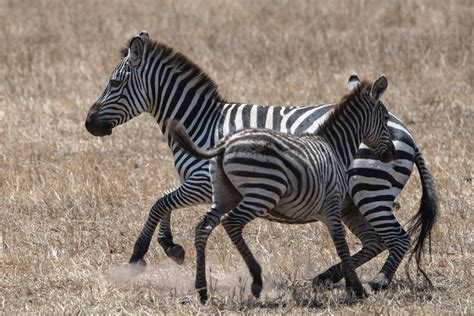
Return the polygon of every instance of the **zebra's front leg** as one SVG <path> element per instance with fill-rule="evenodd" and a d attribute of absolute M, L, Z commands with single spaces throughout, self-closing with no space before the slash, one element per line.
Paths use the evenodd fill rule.
<path fill-rule="evenodd" d="M 215 226 L 219 225 L 220 219 L 220 213 L 216 209 L 212 208 L 207 214 L 206 213 L 197 225 L 195 231 L 196 264 L 196 274 L 195 287 L 198 292 L 200 299 L 200 303 L 205 304 L 208 298 L 206 275 L 205 250 L 208 238 Z"/>
<path fill-rule="evenodd" d="M 376 232 L 363 215 L 359 211 L 352 202 L 342 210 L 342 221 L 348 228 L 362 243 L 362 249 L 351 257 L 353 263 L 356 268 L 371 260 L 385 249 L 385 245 Z M 339 282 L 344 276 L 341 261 L 338 264 L 334 265 L 313 279 L 313 288 L 316 289 L 322 286 L 326 286 L 330 284 Z"/>
<path fill-rule="evenodd" d="M 347 243 L 345 237 L 345 232 L 342 224 L 340 211 L 337 206 L 327 211 L 327 224 L 331 237 L 336 248 L 337 253 L 341 260 L 342 264 L 342 268 L 346 282 L 346 287 L 348 292 L 353 291 L 358 298 L 362 298 L 367 297 L 367 293 L 363 287 L 356 273 L 354 265 L 352 261 Z"/>
<path fill-rule="evenodd" d="M 164 237 L 159 240 L 160 244 L 165 250 L 169 256 L 179 263 L 184 260 L 184 250 L 180 251 L 181 246 L 173 243 L 169 222 L 170 218 L 170 214 L 172 210 L 184 207 L 188 207 L 204 203 L 210 201 L 210 190 L 193 190 L 196 184 L 195 182 L 191 185 L 186 182 L 174 190 L 157 200 L 157 201 L 150 210 L 147 220 L 134 246 L 132 255 L 129 261 L 132 264 L 146 265 L 144 257 L 148 250 L 154 232 L 159 221 L 164 219 L 165 223 L 164 227 L 167 227 L 169 232 L 160 232 L 160 236 Z M 206 185 L 210 187 L 209 183 L 204 183 L 201 187 Z M 209 195 L 206 195 L 201 192 L 209 192 Z M 177 252 L 172 252 L 178 248 Z M 175 253 L 176 257 L 172 256 Z"/>

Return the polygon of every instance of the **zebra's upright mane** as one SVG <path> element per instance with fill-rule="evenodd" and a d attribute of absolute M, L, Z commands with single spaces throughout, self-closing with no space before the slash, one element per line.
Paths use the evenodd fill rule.
<path fill-rule="evenodd" d="M 328 117 L 322 124 L 319 129 L 319 133 L 323 132 L 330 126 L 334 124 L 344 112 L 345 109 L 349 106 L 350 102 L 364 90 L 373 84 L 369 82 L 364 79 L 357 88 L 343 96 L 341 100 L 335 105 L 333 110 L 329 113 Z"/>
<path fill-rule="evenodd" d="M 207 85 L 218 102 L 226 102 L 226 100 L 219 94 L 217 85 L 214 80 L 197 65 L 181 52 L 179 52 L 165 44 L 151 39 L 149 39 L 145 47 L 144 57 L 151 55 L 158 58 L 166 59 L 167 57 L 171 57 L 171 61 L 168 62 L 173 64 L 173 66 L 183 72 L 192 71 L 195 76 L 200 78 L 203 85 Z M 130 39 L 125 47 L 120 50 L 122 59 L 128 55 L 129 44 L 132 39 Z"/>

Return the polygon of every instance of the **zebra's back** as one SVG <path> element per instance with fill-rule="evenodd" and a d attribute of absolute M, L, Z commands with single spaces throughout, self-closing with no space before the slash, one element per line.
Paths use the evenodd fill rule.
<path fill-rule="evenodd" d="M 207 131 L 200 131 L 188 130 L 189 134 L 200 133 L 203 139 L 196 143 L 203 148 L 209 148 L 213 146 L 226 136 L 239 130 L 251 128 L 264 128 L 291 134 L 314 133 L 326 118 L 329 111 L 333 108 L 335 104 L 326 104 L 302 106 L 271 106 L 251 104 L 231 103 L 224 103 L 220 108 L 220 114 L 214 118 L 218 121 L 208 125 L 214 127 Z M 413 168 L 416 146 L 412 136 L 400 120 L 390 112 L 389 128 L 396 150 L 396 160 L 390 164 L 382 163 L 374 153 L 362 143 L 348 172 L 351 175 L 361 175 L 369 177 L 377 177 L 377 170 L 382 170 L 381 176 L 390 179 L 399 179 L 392 182 L 395 188 L 402 188 L 406 182 Z M 176 169 L 183 182 L 200 170 L 208 170 L 208 162 L 193 156 L 177 147 L 173 147 L 173 152 Z"/>
<path fill-rule="evenodd" d="M 331 147 L 321 138 L 315 135 L 298 136 L 265 129 L 248 129 L 236 133 L 222 142 L 217 146 L 225 146 L 225 153 L 222 163 L 222 169 L 233 186 L 242 195 L 256 203 L 262 203 L 275 206 L 264 213 L 260 213 L 259 217 L 283 223 L 298 224 L 322 220 L 321 212 L 328 195 L 337 195 L 341 199 L 346 190 L 345 169 L 338 160 Z"/>

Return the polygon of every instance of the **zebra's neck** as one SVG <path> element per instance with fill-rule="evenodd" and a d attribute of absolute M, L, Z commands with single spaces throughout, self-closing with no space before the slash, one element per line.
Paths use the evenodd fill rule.
<path fill-rule="evenodd" d="M 328 118 L 321 126 L 318 133 L 321 136 L 325 138 L 339 158 L 342 164 L 347 168 L 349 168 L 362 141 L 362 128 L 360 120 L 361 114 L 355 112 L 360 110 L 353 102 L 349 102 L 342 107 L 333 109 Z"/>
<path fill-rule="evenodd" d="M 156 120 L 170 147 L 174 150 L 174 146 L 168 134 L 166 123 L 168 119 L 174 119 L 180 121 L 186 128 L 193 141 L 206 145 L 213 137 L 206 133 L 216 121 L 224 100 L 219 96 L 215 83 L 196 65 L 183 55 L 164 45 L 157 45 L 146 58 L 143 74 L 143 82 L 148 83 L 151 96 L 150 112 Z M 203 134 L 210 136 L 209 139 L 203 139 Z"/>

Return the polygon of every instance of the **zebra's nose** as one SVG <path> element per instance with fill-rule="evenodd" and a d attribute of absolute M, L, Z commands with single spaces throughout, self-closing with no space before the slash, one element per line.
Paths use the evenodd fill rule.
<path fill-rule="evenodd" d="M 94 134 L 93 131 L 94 133 L 95 128 L 94 128 L 97 124 L 98 118 L 97 120 L 97 115 L 89 113 L 86 118 L 85 125 L 86 128 L 89 133 Z"/>
<path fill-rule="evenodd" d="M 101 122 L 100 120 L 97 112 L 91 112 L 93 113 L 89 113 L 87 117 L 85 122 L 85 126 L 88 132 L 93 135 L 102 137 L 103 136 L 109 135 L 112 133 L 112 129 L 113 127 L 111 123 L 105 122 Z"/>

